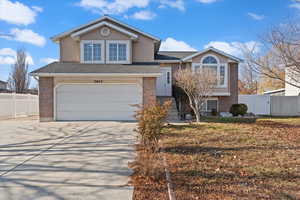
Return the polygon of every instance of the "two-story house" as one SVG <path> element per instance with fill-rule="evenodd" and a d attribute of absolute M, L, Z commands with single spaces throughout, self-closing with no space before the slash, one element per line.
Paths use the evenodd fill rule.
<path fill-rule="evenodd" d="M 159 51 L 161 41 L 160 39 L 108 16 L 105 16 L 97 20 L 60 34 L 51 39 L 60 46 L 60 57 L 59 62 L 54 62 L 32 72 L 30 74 L 39 78 L 40 121 L 65 120 L 133 120 L 135 108 L 131 104 L 141 104 L 146 105 L 154 101 L 159 97 L 167 97 L 172 98 L 173 94 L 172 89 L 174 72 L 182 67 L 189 67 L 195 70 L 202 67 L 209 67 L 217 72 L 218 80 L 218 85 L 205 107 L 206 112 L 214 108 L 221 112 L 227 112 L 232 104 L 238 102 L 238 66 L 240 59 L 213 48 L 197 52 L 169 52 Z"/>

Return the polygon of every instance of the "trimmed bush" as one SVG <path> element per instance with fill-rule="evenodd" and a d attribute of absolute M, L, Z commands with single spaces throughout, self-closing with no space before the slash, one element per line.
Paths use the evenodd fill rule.
<path fill-rule="evenodd" d="M 172 102 L 171 101 L 167 101 L 162 105 L 156 103 L 146 106 L 136 105 L 137 108 L 138 106 L 138 111 L 136 113 L 135 117 L 138 121 L 138 126 L 136 131 L 138 134 L 140 138 L 142 145 L 143 145 L 147 148 L 153 150 L 151 151 L 156 151 L 158 147 L 158 142 L 162 134 L 162 130 L 167 117 Z"/>
<path fill-rule="evenodd" d="M 238 116 L 240 115 L 244 116 L 247 112 L 248 108 L 246 104 L 233 104 L 230 109 L 230 113 L 234 116 Z"/>

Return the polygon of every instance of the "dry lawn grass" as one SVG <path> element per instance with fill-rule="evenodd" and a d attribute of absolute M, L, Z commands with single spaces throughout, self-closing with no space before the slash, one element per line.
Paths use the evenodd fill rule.
<path fill-rule="evenodd" d="M 287 118 L 287 119 L 275 118 L 269 119 L 265 118 L 251 124 L 231 123 L 214 123 L 212 120 L 195 125 L 172 125 L 164 129 L 165 136 L 163 140 L 167 158 L 175 188 L 175 192 L 178 200 L 211 199 L 300 199 L 300 118 Z"/>

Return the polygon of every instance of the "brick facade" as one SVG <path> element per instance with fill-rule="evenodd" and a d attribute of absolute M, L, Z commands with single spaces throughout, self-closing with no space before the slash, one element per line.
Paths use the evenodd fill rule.
<path fill-rule="evenodd" d="M 156 102 L 156 78 L 152 77 L 144 77 L 143 80 L 143 105 L 148 105 L 152 103 Z"/>
<path fill-rule="evenodd" d="M 229 112 L 231 105 L 234 104 L 238 103 L 238 68 L 237 63 L 230 63 L 229 66 L 229 82 L 230 80 L 229 87 L 231 96 L 222 96 L 218 98 L 219 100 L 219 112 Z"/>
<path fill-rule="evenodd" d="M 49 121 L 53 121 L 54 117 L 54 94 L 53 90 L 54 84 L 54 78 L 52 77 L 40 77 L 39 80 L 39 105 L 40 121 L 43 122 Z"/>

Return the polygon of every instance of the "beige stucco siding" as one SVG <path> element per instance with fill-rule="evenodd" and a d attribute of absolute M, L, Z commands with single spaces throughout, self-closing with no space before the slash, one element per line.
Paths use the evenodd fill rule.
<path fill-rule="evenodd" d="M 133 41 L 132 56 L 133 63 L 134 62 L 150 62 L 154 61 L 154 44 L 153 40 L 143 36 L 144 35 L 139 35 L 139 39 L 137 41 Z"/>
<path fill-rule="evenodd" d="M 75 40 L 69 36 L 69 37 L 62 38 L 60 41 L 60 61 L 63 62 L 80 62 L 80 42 Z"/>
<path fill-rule="evenodd" d="M 135 34 L 139 36 L 137 40 L 132 40 L 130 53 L 131 53 L 130 57 L 130 61 L 135 62 L 149 62 L 154 61 L 154 40 L 139 33 L 128 29 L 125 27 L 121 27 L 126 30 Z M 70 36 L 60 39 L 60 60 L 63 62 L 80 62 L 80 41 L 77 41 Z M 96 29 L 81 35 L 79 40 L 130 40 L 130 37 L 127 35 L 111 28 L 110 28 L 110 36 L 104 37 L 100 34 L 100 30 L 105 26 L 103 26 Z M 110 21 L 108 22 L 115 25 L 120 27 L 121 26 Z"/>
<path fill-rule="evenodd" d="M 106 37 L 105 37 L 100 34 L 100 30 L 104 27 L 106 27 L 107 26 L 103 26 L 101 27 L 86 33 L 80 36 L 80 40 L 129 40 L 130 38 L 129 36 L 119 32 L 113 29 L 108 27 L 110 30 L 110 35 Z"/>

